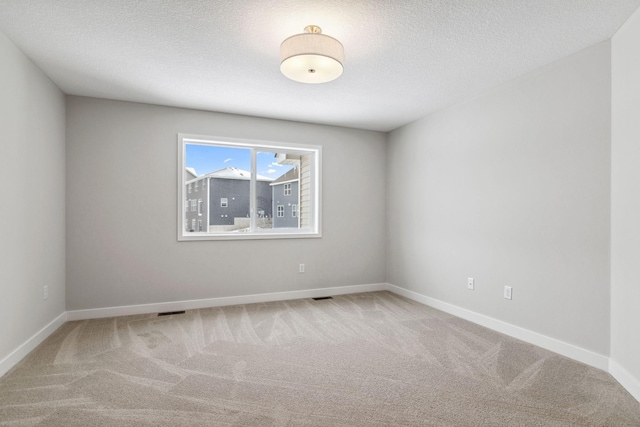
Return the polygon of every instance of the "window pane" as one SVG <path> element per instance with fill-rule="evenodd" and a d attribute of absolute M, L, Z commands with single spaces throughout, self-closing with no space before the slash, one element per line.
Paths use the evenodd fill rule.
<path fill-rule="evenodd" d="M 185 144 L 185 167 L 192 172 L 186 176 L 192 180 L 187 181 L 187 198 L 191 199 L 192 209 L 186 213 L 188 220 L 197 217 L 204 222 L 196 229 L 194 225 L 188 232 L 206 232 L 211 233 L 234 232 L 244 232 L 249 230 L 250 224 L 250 206 L 251 150 L 247 148 L 193 144 Z M 188 193 L 188 187 L 192 187 L 192 194 Z"/>
<path fill-rule="evenodd" d="M 268 220 L 258 221 L 257 227 L 262 228 L 281 229 L 292 228 L 299 229 L 300 225 L 297 217 L 293 216 L 291 207 L 298 204 L 299 197 L 298 186 L 300 162 L 300 154 L 285 154 L 273 151 L 273 152 L 262 151 L 257 153 L 257 173 L 269 178 L 268 185 L 262 195 L 264 199 L 263 205 L 269 204 L 274 215 Z"/>

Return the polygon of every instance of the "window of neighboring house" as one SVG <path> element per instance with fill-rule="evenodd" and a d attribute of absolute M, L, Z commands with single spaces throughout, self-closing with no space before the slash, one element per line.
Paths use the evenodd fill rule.
<path fill-rule="evenodd" d="M 184 204 L 185 208 L 185 212 L 188 212 L 189 210 L 189 201 L 190 200 L 186 199 Z"/>
<path fill-rule="evenodd" d="M 298 205 L 294 204 L 292 206 L 292 217 L 297 217 L 297 206 Z"/>
<path fill-rule="evenodd" d="M 194 212 L 196 211 L 197 207 L 197 201 L 196 199 L 192 199 L 191 202 L 191 211 Z"/>
<path fill-rule="evenodd" d="M 202 220 L 198 220 L 198 231 L 201 232 L 203 231 L 203 225 Z"/>
<path fill-rule="evenodd" d="M 196 181 L 194 184 L 194 191 L 197 192 L 198 192 L 199 181 Z"/>
<path fill-rule="evenodd" d="M 202 215 L 203 211 L 203 203 L 202 199 L 198 199 L 198 215 Z"/>
<path fill-rule="evenodd" d="M 195 231 L 195 221 L 197 220 L 193 219 L 192 218 L 191 227 L 191 231 Z"/>
<path fill-rule="evenodd" d="M 205 179 L 209 181 L 206 197 L 202 198 L 197 210 L 208 217 L 204 231 L 195 235 L 187 233 L 180 227 L 177 240 L 208 240 L 321 237 L 321 190 L 321 147 L 298 144 L 205 137 L 180 134 L 179 139 L 179 201 L 190 191 L 190 184 L 186 183 L 188 171 L 193 168 L 206 177 L 202 179 L 202 189 L 205 189 Z M 299 218 L 293 225 L 274 221 L 274 217 L 285 218 L 285 206 L 294 201 L 291 214 Z M 286 204 L 276 199 L 284 194 L 289 197 Z M 233 207 L 228 206 L 231 199 L 234 203 Z"/>
<path fill-rule="evenodd" d="M 191 182 L 188 186 L 188 193 L 191 194 L 192 190 L 192 186 Z"/>

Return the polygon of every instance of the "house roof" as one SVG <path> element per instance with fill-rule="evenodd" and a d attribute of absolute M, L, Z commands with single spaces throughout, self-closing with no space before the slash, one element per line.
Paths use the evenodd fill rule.
<path fill-rule="evenodd" d="M 346 1 L 329 3 L 312 0 L 277 0 L 247 1 L 227 0 L 152 1 L 0 0 L 0 28 L 65 94 L 137 102 L 382 131 L 388 131 L 439 110 L 477 96 L 483 92 L 602 41 L 608 40 L 640 5 L 640 0 L 460 0 Z M 311 24 L 320 26 L 324 34 L 337 38 L 345 47 L 344 73 L 338 80 L 322 85 L 304 85 L 287 79 L 279 71 L 280 42 Z"/>
<path fill-rule="evenodd" d="M 299 178 L 299 168 L 295 167 L 293 168 L 270 183 L 271 186 L 281 184 L 288 182 L 297 181 Z"/>
<path fill-rule="evenodd" d="M 226 168 L 206 174 L 203 177 L 219 178 L 226 179 L 249 180 L 251 175 L 249 171 L 244 170 L 234 167 L 226 167 Z M 257 174 L 257 181 L 273 181 L 273 178 L 268 177 Z"/>
<path fill-rule="evenodd" d="M 198 176 L 194 168 L 190 167 L 186 167 L 186 172 L 192 175 L 194 177 L 186 180 L 189 180 L 195 178 Z"/>

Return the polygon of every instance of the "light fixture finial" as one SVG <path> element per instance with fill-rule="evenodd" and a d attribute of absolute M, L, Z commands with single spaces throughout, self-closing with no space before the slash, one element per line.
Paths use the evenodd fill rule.
<path fill-rule="evenodd" d="M 321 28 L 319 26 L 313 25 L 309 25 L 304 28 L 305 33 L 317 34 L 321 34 L 322 32 Z"/>

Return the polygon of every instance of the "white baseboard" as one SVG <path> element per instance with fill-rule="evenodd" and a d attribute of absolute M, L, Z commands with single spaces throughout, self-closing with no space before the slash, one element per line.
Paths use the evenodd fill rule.
<path fill-rule="evenodd" d="M 609 367 L 609 359 L 608 357 L 557 339 L 489 317 L 463 308 L 390 284 L 389 283 L 387 289 L 392 292 L 418 302 L 491 329 L 496 331 L 535 345 L 602 370 L 608 371 Z"/>
<path fill-rule="evenodd" d="M 68 311 L 67 316 L 68 321 L 111 317 L 162 312 L 175 311 L 234 305 L 308 298 L 314 298 L 326 296 L 378 291 L 387 290 L 387 283 L 371 284 L 303 290 L 226 297 L 148 304 L 135 305 Z"/>
<path fill-rule="evenodd" d="M 67 313 L 65 311 L 21 345 L 6 357 L 0 361 L 0 377 L 5 374 L 48 337 L 67 321 Z"/>
<path fill-rule="evenodd" d="M 618 363 L 614 360 L 610 358 L 609 361 L 609 373 L 632 395 L 636 400 L 640 402 L 640 380 L 636 378 L 632 375 Z"/>

